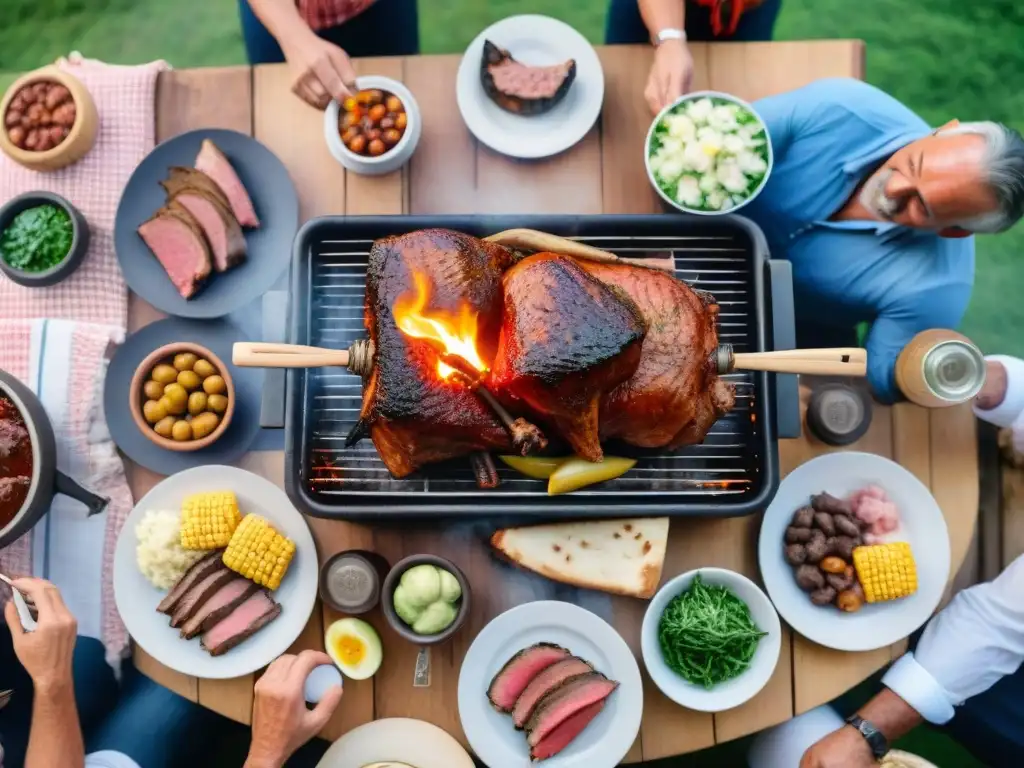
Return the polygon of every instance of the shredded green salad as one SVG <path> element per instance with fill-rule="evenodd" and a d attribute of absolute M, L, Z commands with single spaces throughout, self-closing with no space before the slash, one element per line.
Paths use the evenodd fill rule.
<path fill-rule="evenodd" d="M 708 689 L 738 676 L 748 668 L 761 638 L 768 634 L 759 630 L 751 616 L 748 606 L 728 588 L 705 584 L 699 571 L 688 589 L 671 600 L 664 611 L 659 622 L 658 635 L 663 657 L 668 667 L 691 683 Z"/>
<path fill-rule="evenodd" d="M 710 97 L 681 102 L 661 118 L 655 126 L 648 148 L 649 163 L 657 185 L 666 196 L 688 209 L 709 212 L 726 211 L 744 202 L 756 191 L 768 171 L 769 139 L 763 121 L 749 109 L 727 99 Z"/>

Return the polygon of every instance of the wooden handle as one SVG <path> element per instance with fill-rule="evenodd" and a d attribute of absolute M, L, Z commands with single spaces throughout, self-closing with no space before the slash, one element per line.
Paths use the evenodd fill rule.
<path fill-rule="evenodd" d="M 579 259 L 611 264 L 626 264 L 659 270 L 674 274 L 674 263 L 672 259 L 647 258 L 620 258 L 614 254 L 577 241 L 534 230 L 520 228 L 502 231 L 486 238 L 484 240 L 508 247 L 540 252 L 550 252 L 563 254 Z"/>
<path fill-rule="evenodd" d="M 806 349 L 756 353 L 739 353 L 733 355 L 731 370 L 752 370 L 813 375 L 831 375 L 865 377 L 867 372 L 867 356 L 865 350 L 858 348 L 836 348 L 832 349 Z"/>
<path fill-rule="evenodd" d="M 350 354 L 348 350 L 338 350 L 309 346 L 275 343 L 253 342 L 238 342 L 233 345 L 232 361 L 236 365 L 242 367 L 273 368 L 305 368 L 331 366 L 348 367 Z"/>

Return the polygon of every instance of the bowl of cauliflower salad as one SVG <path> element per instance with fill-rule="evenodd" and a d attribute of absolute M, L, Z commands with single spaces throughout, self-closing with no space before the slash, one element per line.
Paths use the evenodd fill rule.
<path fill-rule="evenodd" d="M 661 111 L 647 133 L 645 159 L 648 176 L 659 195 L 672 206 L 689 213 L 711 215 L 735 211 L 748 203 L 760 193 L 769 177 L 773 162 L 771 145 L 766 126 L 750 105 L 730 95 L 718 92 L 703 91 L 687 94 Z"/>

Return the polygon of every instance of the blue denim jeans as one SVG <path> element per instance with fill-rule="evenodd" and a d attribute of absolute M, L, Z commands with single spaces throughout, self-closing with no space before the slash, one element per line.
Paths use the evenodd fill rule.
<path fill-rule="evenodd" d="M 340 47 L 353 57 L 413 55 L 419 53 L 418 18 L 416 0 L 377 0 L 368 9 L 339 26 L 318 31 L 319 36 Z M 254 14 L 247 0 L 238 0 L 242 31 L 250 64 L 280 63 L 286 60 L 277 41 Z"/>
<path fill-rule="evenodd" d="M 688 40 L 698 42 L 725 41 L 767 41 L 772 39 L 774 24 L 783 0 L 766 0 L 761 5 L 743 14 L 733 35 L 715 37 L 711 25 L 711 11 L 708 7 L 687 1 L 685 15 L 685 26 Z M 610 0 L 606 26 L 606 43 L 613 44 L 645 43 L 650 41 L 650 34 L 644 24 L 639 12 L 637 0 Z"/>

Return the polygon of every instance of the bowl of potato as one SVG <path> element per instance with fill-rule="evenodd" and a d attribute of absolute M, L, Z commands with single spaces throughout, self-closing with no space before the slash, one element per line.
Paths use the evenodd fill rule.
<path fill-rule="evenodd" d="M 201 345 L 187 342 L 180 342 L 163 346 L 148 355 L 135 371 L 129 390 L 129 407 L 136 425 L 156 445 L 171 451 L 184 452 L 199 450 L 214 443 L 229 427 L 235 409 L 235 392 L 229 370 L 219 357 Z"/>

